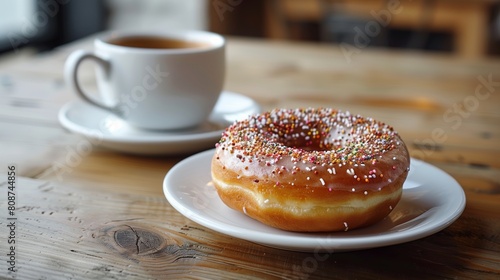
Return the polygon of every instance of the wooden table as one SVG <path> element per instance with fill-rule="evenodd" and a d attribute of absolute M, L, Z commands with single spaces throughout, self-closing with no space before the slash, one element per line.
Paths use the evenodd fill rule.
<path fill-rule="evenodd" d="M 364 49 L 348 58 L 337 46 L 276 42 L 231 38 L 228 43 L 228 70 L 226 88 L 253 98 L 266 110 L 275 107 L 330 106 L 372 117 L 391 124 L 399 131 L 414 157 L 419 158 L 451 174 L 466 191 L 467 205 L 461 217 L 444 230 L 422 239 L 394 246 L 343 253 L 303 253 L 270 248 L 224 235 L 192 222 L 172 208 L 162 193 L 162 180 L 169 169 L 188 155 L 153 157 L 122 154 L 94 146 L 84 146 L 86 139 L 63 130 L 57 120 L 57 112 L 63 104 L 76 98 L 64 84 L 62 74 L 63 61 L 71 51 L 78 48 L 91 48 L 90 40 L 84 40 L 46 54 L 5 61 L 0 64 L 0 174 L 0 277 L 23 279 L 109 279 L 250 278 L 259 279 L 382 278 L 452 278 L 499 279 L 500 272 L 500 61 L 495 59 L 467 61 L 447 56 Z M 16 177 L 15 199 L 7 196 L 9 166 L 15 166 Z M 15 273 L 8 272 L 11 249 L 7 241 L 15 239 Z M 81 80 L 91 88 L 93 67 L 82 73 Z M 15 201 L 15 221 L 9 219 L 8 211 L 9 201 Z"/>

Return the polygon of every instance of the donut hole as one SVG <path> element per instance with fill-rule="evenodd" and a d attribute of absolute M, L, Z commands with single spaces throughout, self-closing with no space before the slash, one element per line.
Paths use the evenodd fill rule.
<path fill-rule="evenodd" d="M 275 135 L 278 143 L 288 147 L 308 151 L 329 151 L 338 149 L 343 147 L 348 139 L 346 136 L 341 134 L 342 128 L 336 127 L 314 127 L 307 130 L 302 129 L 298 132 L 291 134 L 286 134 L 278 133 Z"/>

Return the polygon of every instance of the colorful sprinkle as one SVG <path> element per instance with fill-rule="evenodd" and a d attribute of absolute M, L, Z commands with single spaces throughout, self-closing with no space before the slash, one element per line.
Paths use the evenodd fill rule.
<path fill-rule="evenodd" d="M 224 168 L 240 163 L 246 163 L 238 170 L 251 172 L 256 166 L 269 174 L 266 180 L 270 180 L 276 186 L 282 187 L 299 185 L 292 181 L 288 182 L 286 174 L 299 175 L 306 179 L 310 187 L 325 186 L 330 190 L 338 188 L 334 179 L 340 171 L 345 172 L 352 177 L 353 182 L 361 181 L 366 182 L 381 181 L 384 176 L 379 170 L 385 170 L 382 164 L 386 161 L 381 157 L 401 144 L 397 132 L 390 126 L 376 120 L 349 113 L 327 108 L 309 109 L 277 109 L 261 114 L 251 116 L 244 120 L 235 122 L 224 131 L 220 140 L 216 145 L 218 151 L 232 157 L 231 161 L 223 161 Z M 356 184 L 356 190 L 363 193 L 367 188 Z M 388 167 L 396 170 L 397 163 L 393 163 Z M 219 153 L 216 159 L 223 160 Z M 386 178 L 393 174 L 385 174 Z M 310 180 L 316 176 L 317 180 Z M 394 161 L 396 157 L 391 156 Z"/>

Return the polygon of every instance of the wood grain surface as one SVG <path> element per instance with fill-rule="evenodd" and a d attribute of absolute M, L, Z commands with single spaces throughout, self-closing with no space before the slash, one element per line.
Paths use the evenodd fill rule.
<path fill-rule="evenodd" d="M 16 273 L 8 273 L 7 255 L 9 247 L 6 237 L 0 239 L 0 278 L 33 279 L 378 279 L 499 279 L 500 270 L 500 61 L 495 59 L 465 60 L 445 55 L 363 49 L 348 57 L 339 46 L 229 38 L 227 52 L 228 67 L 226 89 L 252 97 L 266 110 L 276 107 L 333 107 L 372 117 L 393 125 L 403 137 L 412 155 L 444 170 L 458 181 L 466 192 L 467 206 L 461 217 L 447 228 L 426 238 L 394 246 L 350 252 L 326 252 L 304 253 L 270 248 L 224 235 L 192 222 L 172 208 L 162 193 L 162 180 L 170 168 L 188 155 L 162 156 L 142 156 L 122 154 L 89 144 L 88 139 L 65 131 L 57 122 L 57 112 L 62 105 L 76 98 L 62 81 L 62 68 L 68 53 L 79 48 L 92 49 L 91 40 L 87 39 L 46 54 L 0 62 L 0 172 L 7 173 L 7 166 L 15 165 L 18 172 L 16 194 Z M 8 236 L 7 175 L 0 175 L 0 236 Z M 90 88 L 94 87 L 92 64 L 79 77 Z"/>

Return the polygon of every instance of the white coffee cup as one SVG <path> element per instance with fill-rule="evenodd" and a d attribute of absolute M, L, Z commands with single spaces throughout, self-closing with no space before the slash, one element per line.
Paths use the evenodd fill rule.
<path fill-rule="evenodd" d="M 111 32 L 95 39 L 93 52 L 82 50 L 75 51 L 68 57 L 65 67 L 66 81 L 83 100 L 93 105 L 116 114 L 132 126 L 143 129 L 164 130 L 188 128 L 201 124 L 209 117 L 223 88 L 225 73 L 225 39 L 218 34 L 202 31 L 179 31 L 155 33 Z M 95 98 L 83 90 L 78 81 L 77 75 L 79 66 L 86 59 L 97 62 L 96 77 L 100 98 Z"/>

